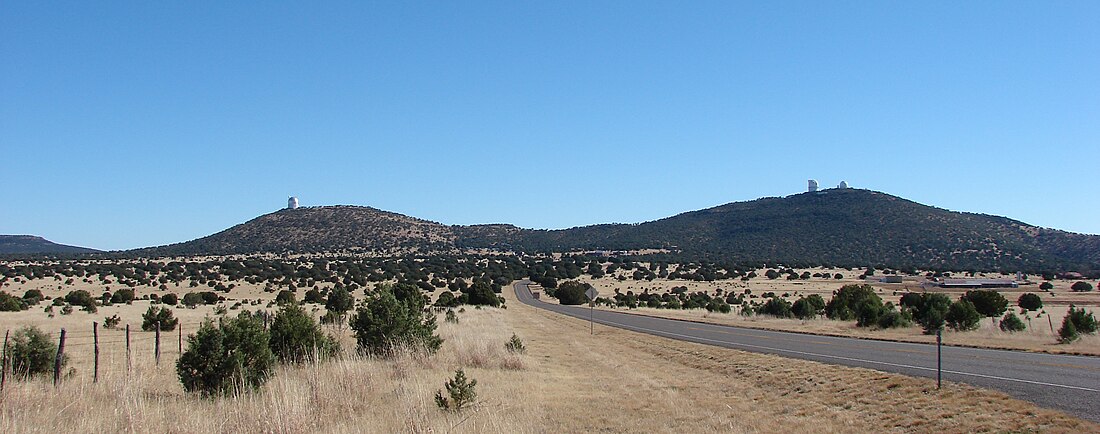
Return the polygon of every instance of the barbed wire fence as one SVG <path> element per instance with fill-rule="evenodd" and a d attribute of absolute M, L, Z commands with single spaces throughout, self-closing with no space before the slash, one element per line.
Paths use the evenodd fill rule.
<path fill-rule="evenodd" d="M 67 355 L 87 351 L 92 353 L 91 373 L 93 383 L 98 383 L 100 376 L 100 358 L 101 348 L 114 346 L 125 347 L 127 376 L 133 371 L 134 353 L 136 348 L 147 349 L 151 346 L 155 366 L 159 366 L 162 352 L 163 344 L 170 344 L 170 340 L 176 340 L 176 355 L 182 355 L 185 338 L 189 338 L 206 320 L 179 322 L 174 326 L 175 336 L 163 333 L 158 322 L 153 330 L 140 333 L 133 333 L 130 324 L 120 327 L 100 327 L 100 321 L 93 321 L 88 329 L 78 330 L 62 327 L 57 335 L 49 334 L 57 338 L 57 348 L 53 365 L 53 379 L 55 387 L 62 381 L 61 371 Z M 2 393 L 7 382 L 13 375 L 13 354 L 11 342 L 12 329 L 6 329 L 0 359 L 0 393 Z M 185 335 L 184 329 L 192 331 Z"/>

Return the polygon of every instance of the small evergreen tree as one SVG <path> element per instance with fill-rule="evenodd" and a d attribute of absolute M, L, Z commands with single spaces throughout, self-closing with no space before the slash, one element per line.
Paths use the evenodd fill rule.
<path fill-rule="evenodd" d="M 522 354 L 526 352 L 526 348 L 521 339 L 514 332 L 512 336 L 505 344 L 505 349 L 509 352 Z"/>
<path fill-rule="evenodd" d="M 867 327 L 878 324 L 880 317 L 886 313 L 886 309 L 877 296 L 873 298 L 864 298 L 855 308 L 856 316 L 857 326 L 863 327 Z"/>
<path fill-rule="evenodd" d="M 988 317 L 994 317 L 1002 315 L 1007 309 L 1008 305 L 1008 300 L 998 292 L 993 290 L 972 290 L 965 293 L 963 298 L 972 303 L 979 314 Z"/>
<path fill-rule="evenodd" d="M 944 324 L 944 319 L 952 303 L 950 298 L 941 293 L 919 293 L 919 300 L 915 300 L 911 297 L 907 300 L 903 300 L 902 306 L 910 311 L 914 320 L 924 328 L 926 334 L 934 334 L 937 330 L 941 330 Z"/>
<path fill-rule="evenodd" d="M 389 354 L 396 345 L 407 345 L 423 349 L 434 353 L 442 345 L 442 339 L 434 334 L 436 327 L 435 316 L 429 312 L 424 312 L 423 297 L 409 297 L 399 302 L 389 287 L 383 287 L 361 304 L 351 321 L 351 327 L 355 333 L 359 352 L 367 354 Z"/>
<path fill-rule="evenodd" d="M 311 289 L 306 292 L 302 302 L 308 303 L 321 304 L 325 302 L 324 298 L 319 290 L 315 289 Z"/>
<path fill-rule="evenodd" d="M 22 298 L 26 304 L 31 305 L 36 305 L 40 302 L 45 298 L 41 291 L 37 289 L 30 289 L 25 292 Z"/>
<path fill-rule="evenodd" d="M 448 291 L 443 291 L 439 296 L 436 301 L 434 305 L 440 307 L 452 307 L 457 306 L 456 298 L 452 292 Z"/>
<path fill-rule="evenodd" d="M 70 292 L 65 296 L 64 301 L 72 305 L 84 307 L 91 306 L 95 306 L 95 301 L 88 291 L 84 290 L 75 290 Z"/>
<path fill-rule="evenodd" d="M 414 284 L 401 282 L 396 284 L 388 286 L 388 290 L 392 292 L 396 299 L 400 302 L 408 302 L 413 303 L 423 308 L 426 304 L 428 300 L 426 296 L 422 292 L 421 288 Z"/>
<path fill-rule="evenodd" d="M 288 304 L 292 304 L 296 303 L 296 298 L 294 293 L 288 290 L 281 290 L 277 295 L 275 301 L 280 306 Z"/>
<path fill-rule="evenodd" d="M 169 331 L 174 330 L 178 323 L 178 319 L 174 318 L 173 313 L 168 307 L 159 307 L 150 306 L 143 316 L 142 330 L 147 331 L 154 331 L 159 323 L 161 331 Z"/>
<path fill-rule="evenodd" d="M 1005 314 L 1000 323 L 1000 329 L 1005 332 L 1016 332 L 1025 330 L 1026 326 L 1020 318 L 1011 312 Z"/>
<path fill-rule="evenodd" d="M 812 319 L 823 313 L 826 304 L 824 300 L 820 295 L 813 294 L 806 297 L 800 298 L 793 303 L 792 308 L 793 314 L 800 319 Z"/>
<path fill-rule="evenodd" d="M 580 305 L 586 303 L 588 300 L 585 294 L 589 285 L 576 281 L 567 281 L 559 284 L 557 289 L 554 292 L 554 296 L 559 300 L 560 304 L 567 305 Z"/>
<path fill-rule="evenodd" d="M 904 308 L 908 308 L 915 312 L 919 311 L 923 308 L 924 298 L 922 293 L 910 292 L 905 292 L 900 298 L 899 305 Z"/>
<path fill-rule="evenodd" d="M 965 299 L 959 299 L 951 305 L 945 317 L 946 324 L 953 329 L 957 331 L 967 331 L 976 329 L 980 320 L 980 315 L 971 302 Z"/>
<path fill-rule="evenodd" d="M 275 357 L 269 346 L 269 335 L 259 320 L 247 312 L 242 312 L 237 318 L 221 318 L 216 326 L 211 320 L 205 321 L 196 333 L 188 338 L 187 348 L 177 361 L 177 372 L 185 391 L 200 393 L 204 396 L 242 392 L 260 387 L 271 375 L 275 362 Z"/>
<path fill-rule="evenodd" d="M 185 294 L 182 301 L 185 306 L 189 308 L 193 308 L 200 304 L 204 304 L 202 295 L 198 293 L 190 292 Z"/>
<path fill-rule="evenodd" d="M 776 297 L 772 297 L 767 300 L 761 308 L 757 310 L 757 314 L 765 314 L 772 315 L 778 318 L 789 318 L 793 316 L 792 307 L 791 303 L 783 299 Z"/>
<path fill-rule="evenodd" d="M 275 316 L 270 326 L 270 348 L 279 361 L 286 363 L 297 363 L 334 357 L 338 353 L 339 347 L 337 341 L 323 332 L 318 323 L 299 306 L 295 304 L 289 304 L 284 306 Z"/>
<path fill-rule="evenodd" d="M 10 311 L 15 312 L 28 309 L 25 299 L 21 299 L 6 292 L 0 291 L 0 311 Z"/>
<path fill-rule="evenodd" d="M 467 303 L 471 305 L 485 305 L 495 307 L 500 307 L 500 300 L 489 285 L 481 281 L 477 281 L 467 290 L 468 299 Z M 559 288 L 559 298 L 561 293 Z M 581 294 L 583 298 L 583 292 Z M 571 282 L 566 282 L 567 284 Z"/>
<path fill-rule="evenodd" d="M 135 293 L 133 289 L 127 288 L 123 288 L 116 291 L 111 295 L 110 300 L 111 304 L 127 304 L 131 303 L 135 298 Z"/>
<path fill-rule="evenodd" d="M 882 313 L 878 316 L 876 324 L 881 329 L 907 327 L 912 326 L 912 319 L 911 315 L 908 311 L 895 309 L 893 305 L 888 303 L 884 308 Z"/>
<path fill-rule="evenodd" d="M 1063 321 L 1064 325 L 1068 321 L 1078 333 L 1088 334 L 1092 334 L 1096 333 L 1098 328 L 1096 320 L 1092 313 L 1087 312 L 1084 308 L 1076 308 L 1072 304 Z"/>
<path fill-rule="evenodd" d="M 437 406 L 446 411 L 457 412 L 472 404 L 476 398 L 476 393 L 475 388 L 477 384 L 477 379 L 472 379 L 468 380 L 463 370 L 459 369 L 455 373 L 454 379 L 446 381 L 444 385 L 448 396 L 444 396 L 442 390 L 436 392 L 435 399 Z"/>
<path fill-rule="evenodd" d="M 1023 293 L 1018 299 L 1018 306 L 1029 311 L 1035 311 L 1041 309 L 1043 305 L 1041 298 L 1037 295 L 1032 293 Z"/>
<path fill-rule="evenodd" d="M 920 322 L 924 331 L 924 334 L 930 335 L 935 334 L 943 329 L 945 322 L 946 311 L 934 310 L 930 310 L 925 313 Z"/>
<path fill-rule="evenodd" d="M 1078 281 L 1071 286 L 1071 290 L 1075 292 L 1088 292 L 1093 290 L 1093 286 L 1089 283 L 1084 281 Z"/>
<path fill-rule="evenodd" d="M 35 326 L 25 326 L 14 332 L 7 350 L 10 360 L 10 371 L 18 378 L 25 378 L 52 373 L 57 350 L 57 346 L 49 335 Z M 65 355 L 62 361 L 62 368 L 66 364 L 69 356 Z"/>
<path fill-rule="evenodd" d="M 207 305 L 211 305 L 216 304 L 223 299 L 218 295 L 218 294 L 212 291 L 207 291 L 199 293 L 199 294 L 202 299 L 202 303 Z"/>
<path fill-rule="evenodd" d="M 827 318 L 847 321 L 856 320 L 862 317 L 866 320 L 871 320 L 866 324 L 872 324 L 878 321 L 875 314 L 881 312 L 882 301 L 870 285 L 845 285 L 833 294 L 833 298 L 824 306 Z M 863 309 L 869 309 L 873 312 L 862 312 Z"/>
<path fill-rule="evenodd" d="M 1058 332 L 1060 342 L 1065 343 L 1073 342 L 1079 338 L 1079 334 L 1073 321 L 1067 316 L 1063 321 L 1062 325 Z"/>
<path fill-rule="evenodd" d="M 338 286 L 330 291 L 325 304 L 326 308 L 329 312 L 333 312 L 340 316 L 344 315 L 354 307 L 354 298 L 343 286 Z"/>

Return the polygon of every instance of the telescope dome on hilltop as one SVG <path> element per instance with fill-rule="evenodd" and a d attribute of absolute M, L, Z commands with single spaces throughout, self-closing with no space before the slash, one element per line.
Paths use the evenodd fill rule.
<path fill-rule="evenodd" d="M 292 196 L 293 197 L 289 197 L 288 202 L 287 209 L 292 209 L 290 210 L 297 209 L 299 206 L 299 202 L 297 198 Z"/>

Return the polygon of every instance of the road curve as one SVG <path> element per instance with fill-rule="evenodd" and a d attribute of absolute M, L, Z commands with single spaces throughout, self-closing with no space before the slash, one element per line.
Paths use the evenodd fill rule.
<path fill-rule="evenodd" d="M 586 307 L 566 306 L 534 300 L 528 287 L 531 281 L 519 281 L 514 286 L 517 299 L 524 304 L 587 320 L 591 314 L 595 323 L 675 339 L 754 352 L 771 354 L 840 365 L 860 367 L 907 375 L 936 378 L 937 372 L 936 346 L 932 344 L 881 341 L 803 334 L 699 323 L 600 310 L 592 311 Z M 1084 419 L 1100 423 L 1100 357 L 1059 355 L 947 346 L 942 346 L 942 377 L 944 381 L 960 382 L 1001 391 L 1044 407 L 1061 410 Z"/>

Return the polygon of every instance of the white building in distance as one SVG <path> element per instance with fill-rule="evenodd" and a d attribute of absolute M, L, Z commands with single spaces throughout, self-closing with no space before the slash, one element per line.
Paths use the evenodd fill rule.
<path fill-rule="evenodd" d="M 287 209 L 292 209 L 290 210 L 297 209 L 299 206 L 299 202 L 297 198 L 292 196 L 293 197 L 289 197 L 288 202 Z"/>
<path fill-rule="evenodd" d="M 839 184 L 837 188 L 840 189 L 845 189 L 849 188 L 848 184 L 847 182 L 842 180 Z"/>
<path fill-rule="evenodd" d="M 817 181 L 813 179 L 809 179 L 808 182 L 808 192 L 816 192 L 818 189 L 818 183 Z"/>

